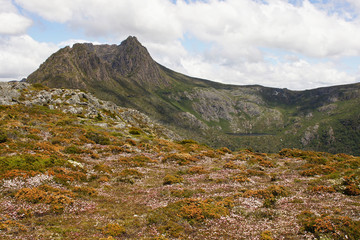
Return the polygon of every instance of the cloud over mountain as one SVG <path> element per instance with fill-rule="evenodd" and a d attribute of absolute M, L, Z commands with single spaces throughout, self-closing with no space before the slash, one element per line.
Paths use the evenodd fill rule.
<path fill-rule="evenodd" d="M 129 35 L 135 35 L 147 46 L 156 60 L 167 66 L 195 76 L 205 77 L 224 82 L 239 84 L 255 83 L 268 85 L 274 82 L 285 87 L 306 88 L 353 82 L 359 77 L 359 70 L 353 68 L 352 73 L 336 64 L 340 58 L 358 56 L 360 52 L 360 22 L 356 13 L 360 11 L 357 1 L 317 1 L 301 0 L 297 1 L 277 0 L 258 1 L 254 0 L 198 1 L 140 0 L 102 0 L 55 0 L 50 2 L 43 0 L 15 0 L 14 2 L 27 13 L 35 14 L 46 21 L 60 23 L 75 32 L 82 32 L 83 36 L 75 37 L 83 39 L 87 36 L 95 41 L 117 43 Z M 191 51 L 187 45 L 190 41 L 197 41 L 205 47 L 196 52 Z M 288 57 L 302 59 L 296 64 L 274 53 L 274 51 L 285 52 Z M 293 83 L 288 85 L 289 79 L 282 79 L 288 75 L 299 75 L 292 78 Z M 298 72 L 305 72 L 307 79 L 302 79 Z M 8 1 L 10 8 L 14 6 Z M 17 26 L 27 26 L 25 23 Z M 279 61 L 269 60 L 274 58 Z"/>

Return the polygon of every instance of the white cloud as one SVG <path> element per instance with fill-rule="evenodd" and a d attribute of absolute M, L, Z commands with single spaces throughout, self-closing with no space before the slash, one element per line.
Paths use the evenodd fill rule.
<path fill-rule="evenodd" d="M 14 0 L 16 3 L 28 11 L 33 12 L 38 14 L 42 17 L 50 21 L 54 21 L 63 23 L 70 20 L 74 17 L 73 13 L 81 11 L 80 5 L 81 1 L 77 0 L 50 0 L 52 1 L 44 0 Z M 84 3 L 83 7 L 86 8 L 86 4 Z"/>
<path fill-rule="evenodd" d="M 289 3 L 285 0 L 268 0 L 266 4 L 254 0 L 199 1 L 187 3 L 183 0 L 178 0 L 175 5 L 168 0 L 105 0 L 56 0 L 52 1 L 44 0 L 16 0 L 17 3 L 29 11 L 34 12 L 51 21 L 65 22 L 73 28 L 82 30 L 92 36 L 109 36 L 113 38 L 123 39 L 129 34 L 157 43 L 174 41 L 189 33 L 201 40 L 211 41 L 219 45 L 219 49 L 232 49 L 231 54 L 235 50 L 239 54 L 252 57 L 257 47 L 268 47 L 279 48 L 297 52 L 314 57 L 327 57 L 347 55 L 355 55 L 360 53 L 360 32 L 359 23 L 349 21 L 336 14 L 332 14 L 318 8 L 307 0 L 295 5 Z M 240 47 L 244 51 L 238 51 Z"/>
<path fill-rule="evenodd" d="M 173 40 L 182 36 L 181 24 L 176 12 L 177 10 L 173 4 L 167 0 L 120 0 L 55 0 L 51 1 L 45 0 L 15 0 L 17 4 L 29 11 L 33 12 L 50 21 L 55 21 L 68 24 L 74 29 L 83 31 L 91 36 L 108 36 L 112 37 L 116 36 L 119 39 L 123 39 L 129 35 L 134 35 L 155 41 Z"/>
<path fill-rule="evenodd" d="M 186 73 L 192 76 L 208 79 L 217 79 L 224 83 L 240 85 L 248 85 L 259 84 L 271 87 L 286 88 L 294 90 L 310 89 L 332 85 L 338 85 L 352 83 L 356 82 L 357 78 L 356 77 L 338 69 L 330 62 L 313 64 L 295 57 L 293 57 L 291 62 L 280 62 L 276 65 L 263 62 L 244 62 L 241 64 L 234 66 L 224 66 L 218 63 L 209 62 L 199 56 L 195 57 L 188 56 L 182 59 L 181 64 L 184 68 Z"/>
<path fill-rule="evenodd" d="M 358 0 L 345 0 L 358 10 L 360 10 L 360 1 Z"/>
<path fill-rule="evenodd" d="M 186 29 L 199 39 L 208 41 L 212 41 L 218 44 L 220 48 L 236 49 L 239 47 L 266 47 L 277 48 L 300 53 L 313 57 L 329 57 L 347 55 L 355 55 L 360 53 L 360 42 L 356 40 L 360 38 L 360 32 L 359 23 L 347 21 L 336 14 L 332 15 L 318 9 L 312 4 L 306 0 L 304 0 L 302 5 L 296 6 L 281 0 L 274 0 L 268 1 L 268 4 L 263 4 L 249 0 L 228 0 L 224 1 L 199 2 L 192 4 L 187 4 L 183 2 L 179 2 L 178 6 L 181 17 L 186 25 Z"/>
<path fill-rule="evenodd" d="M 32 22 L 31 20 L 18 14 L 17 9 L 12 5 L 11 1 L 7 0 L 0 0 L 0 34 L 3 35 L 12 35 L 21 34 L 25 33 L 26 29 L 31 26 Z"/>
<path fill-rule="evenodd" d="M 265 5 L 263 1 L 251 0 L 223 0 L 193 1 L 177 0 L 175 4 L 167 0 L 77 0 L 13 0 L 27 11 L 35 13 L 47 20 L 64 23 L 75 31 L 80 31 L 92 37 L 106 38 L 113 42 L 119 42 L 129 35 L 135 35 L 146 46 L 157 61 L 171 68 L 193 75 L 229 83 L 248 84 L 259 84 L 297 89 L 345 83 L 356 81 L 355 77 L 337 68 L 332 62 L 344 56 L 356 56 L 360 54 L 360 19 L 346 17 L 348 7 L 343 12 L 334 10 L 334 4 L 313 4 L 308 0 L 298 0 L 294 5 L 285 0 L 267 0 Z M 283 58 L 289 62 L 266 62 L 264 49 L 279 49 L 291 56 L 295 53 L 317 59 L 326 59 L 325 63 L 312 64 L 298 58 Z M 212 46 L 195 54 L 187 52 L 180 42 L 187 34 Z M 359 0 L 346 0 L 352 4 L 360 9 Z M 342 0 L 333 0 L 335 4 L 340 4 Z M 70 44 L 79 40 L 68 40 Z"/>
<path fill-rule="evenodd" d="M 27 76 L 32 72 L 37 69 L 42 62 L 54 52 L 59 48 L 55 45 L 44 43 L 40 43 L 36 41 L 27 35 L 22 35 L 20 36 L 0 37 L 0 80 L 19 80 Z"/>

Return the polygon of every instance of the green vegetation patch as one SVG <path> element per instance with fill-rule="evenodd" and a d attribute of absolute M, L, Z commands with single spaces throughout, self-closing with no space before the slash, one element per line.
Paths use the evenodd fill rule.
<path fill-rule="evenodd" d="M 17 156 L 5 157 L 0 157 L 0 173 L 2 174 L 6 172 L 7 171 L 13 170 L 38 171 L 43 172 L 48 169 L 52 167 L 65 165 L 68 162 L 60 158 L 54 156 L 50 157 L 37 156 L 31 155 L 15 155 Z"/>
<path fill-rule="evenodd" d="M 87 138 L 93 141 L 97 144 L 105 145 L 109 145 L 110 143 L 110 139 L 108 137 L 101 133 L 92 131 L 90 131 L 85 134 L 86 139 Z"/>
<path fill-rule="evenodd" d="M 199 224 L 208 219 L 216 219 L 229 214 L 230 210 L 233 206 L 233 201 L 228 198 L 218 200 L 214 199 L 205 199 L 205 200 L 190 198 L 186 198 L 169 204 L 165 207 L 157 209 L 150 213 L 148 217 L 148 224 L 155 224 L 160 232 L 169 236 L 179 238 L 177 237 L 185 236 L 186 232 L 191 231 L 191 229 L 187 224 L 195 225 Z"/>

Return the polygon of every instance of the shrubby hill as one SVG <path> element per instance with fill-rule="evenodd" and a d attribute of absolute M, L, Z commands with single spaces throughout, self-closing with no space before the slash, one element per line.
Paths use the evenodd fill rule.
<path fill-rule="evenodd" d="M 111 101 L 119 105 L 136 109 L 168 127 L 184 138 L 191 138 L 214 147 L 226 146 L 233 150 L 248 147 L 261 152 L 276 152 L 285 147 L 331 152 L 336 153 L 341 152 L 360 155 L 360 133 L 360 84 L 323 88 L 304 91 L 295 91 L 257 86 L 243 86 L 227 85 L 186 76 L 166 68 L 155 62 L 147 51 L 135 37 L 130 37 L 118 45 L 74 44 L 72 48 L 66 47 L 53 54 L 26 80 L 31 83 L 40 83 L 49 87 L 81 89 L 90 92 L 101 99 Z"/>
<path fill-rule="evenodd" d="M 250 149 L 232 151 L 225 147 L 215 149 L 191 140 L 180 140 L 177 135 L 135 110 L 119 107 L 114 104 L 97 99 L 89 93 L 77 90 L 47 88 L 39 84 L 30 85 L 25 83 L 1 83 L 0 88 L 0 239 L 9 239 L 263 239 L 360 239 L 360 158 L 344 154 L 334 154 L 293 149 L 283 149 L 277 153 L 270 154 L 254 152 Z"/>

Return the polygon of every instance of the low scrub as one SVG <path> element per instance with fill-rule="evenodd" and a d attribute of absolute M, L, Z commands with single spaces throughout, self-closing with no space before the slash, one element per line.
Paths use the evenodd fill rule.
<path fill-rule="evenodd" d="M 181 183 L 184 181 L 183 177 L 176 175 L 171 175 L 169 174 L 165 176 L 163 180 L 163 185 L 170 185 L 174 184 Z"/>
<path fill-rule="evenodd" d="M 176 153 L 167 155 L 163 158 L 163 162 L 175 162 L 180 165 L 187 165 L 194 162 L 198 161 L 198 159 L 197 159 L 191 155 L 187 153 Z"/>
<path fill-rule="evenodd" d="M 303 211 L 298 217 L 299 221 L 302 226 L 302 230 L 315 234 L 314 235 L 317 239 L 321 239 L 325 237 L 332 239 L 338 240 L 345 239 L 355 240 L 360 239 L 360 221 L 355 221 L 350 218 L 346 216 L 336 216 L 326 215 L 318 216 L 310 211 Z"/>

